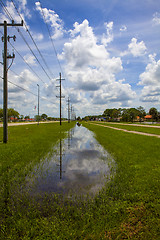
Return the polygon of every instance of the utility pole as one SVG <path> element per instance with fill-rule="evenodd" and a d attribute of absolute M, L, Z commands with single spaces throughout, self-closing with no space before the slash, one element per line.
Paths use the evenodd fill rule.
<path fill-rule="evenodd" d="M 64 96 L 62 96 L 61 89 L 61 81 L 64 80 L 66 80 L 61 78 L 61 72 L 60 74 L 60 79 L 57 79 L 58 82 L 59 80 L 60 85 L 58 86 L 56 86 L 60 88 L 60 96 L 55 96 L 58 98 L 60 98 L 60 126 L 61 124 L 61 116 L 62 118 L 61 110 L 62 106 L 61 99 L 66 97 Z"/>
<path fill-rule="evenodd" d="M 70 101 L 69 96 L 67 101 L 68 103 L 68 123 L 70 123 Z"/>
<path fill-rule="evenodd" d="M 73 120 L 72 115 L 72 104 L 71 107 L 71 111 L 70 115 L 71 121 Z"/>
<path fill-rule="evenodd" d="M 39 84 L 37 84 L 38 88 L 38 126 L 39 124 Z"/>
<path fill-rule="evenodd" d="M 12 61 L 15 57 L 14 53 L 12 56 L 7 54 L 7 41 L 9 41 L 11 37 L 12 38 L 13 38 L 15 42 L 15 35 L 12 37 L 8 36 L 7 38 L 7 26 L 23 26 L 23 22 L 22 20 L 21 24 L 15 24 L 13 20 L 12 23 L 7 23 L 7 21 L 4 21 L 4 23 L 0 23 L 0 26 L 3 26 L 4 28 L 4 36 L 2 38 L 3 43 L 4 41 L 4 45 L 3 62 L 3 143 L 7 143 L 8 139 L 8 104 L 8 89 L 7 72 L 8 72 L 7 59 L 12 59 Z"/>

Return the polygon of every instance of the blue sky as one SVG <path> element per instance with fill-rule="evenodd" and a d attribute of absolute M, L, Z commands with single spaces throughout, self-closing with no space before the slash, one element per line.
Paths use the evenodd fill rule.
<path fill-rule="evenodd" d="M 67 99 L 69 97 L 77 116 L 94 115 L 102 114 L 106 108 L 133 107 L 143 106 L 148 111 L 150 107 L 155 107 L 160 111 L 160 4 L 160 0 L 126 0 L 122 1 L 118 0 L 83 0 L 79 1 L 67 0 L 43 0 L 39 1 L 23 0 L 17 0 L 9 1 L 1 0 L 0 7 L 1 7 L 0 16 L 2 24 L 4 20 L 11 21 L 5 12 L 6 8 L 13 19 L 17 22 L 22 22 L 15 8 L 16 7 L 24 20 L 29 31 L 36 44 L 34 44 L 25 27 L 20 27 L 23 38 L 14 27 L 8 27 L 8 34 L 11 36 L 15 34 L 17 38 L 15 43 L 11 42 L 16 50 L 14 50 L 16 57 L 13 64 L 8 72 L 9 88 L 9 107 L 13 107 L 22 114 L 33 116 L 37 114 L 37 85 L 39 83 L 41 96 L 40 105 L 40 114 L 45 113 L 51 116 L 59 116 L 59 99 L 55 97 L 59 95 L 58 80 L 60 71 L 65 79 L 62 83 L 62 88 L 64 97 L 62 114 L 65 118 L 67 115 Z M 0 101 L 1 107 L 3 102 L 2 95 L 2 79 L 0 82 Z M 13 48 L 8 42 L 8 49 L 11 54 Z M 0 27 L 0 34 L 3 35 L 3 27 Z M 48 27 L 52 38 L 51 42 L 47 28 Z M 3 76 L 3 69 L 1 65 L 1 76 Z M 3 51 L 3 44 L 1 41 L 0 46 Z M 19 88 L 11 83 L 21 86 Z M 36 50 L 36 45 L 41 53 Z M 23 90 L 24 87 L 27 91 Z"/>

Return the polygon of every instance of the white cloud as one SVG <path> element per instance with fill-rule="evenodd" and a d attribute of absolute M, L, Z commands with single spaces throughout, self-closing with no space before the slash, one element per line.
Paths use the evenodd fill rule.
<path fill-rule="evenodd" d="M 29 54 L 28 54 L 24 56 L 24 60 L 29 64 L 34 65 L 36 65 L 35 58 L 33 55 Z"/>
<path fill-rule="evenodd" d="M 31 15 L 29 9 L 27 7 L 27 0 L 18 0 L 19 4 L 19 11 L 24 13 L 26 17 L 31 18 Z"/>
<path fill-rule="evenodd" d="M 159 85 L 160 83 L 160 60 L 159 60 L 156 62 L 155 58 L 156 56 L 155 54 L 153 55 L 149 55 L 150 61 L 150 62 L 146 67 L 145 72 L 143 72 L 140 76 L 140 80 L 139 84 L 144 85 Z"/>
<path fill-rule="evenodd" d="M 119 105 L 127 105 L 129 101 L 133 100 L 136 96 L 136 94 L 131 88 L 129 84 L 124 83 L 124 80 L 116 81 L 116 74 L 123 70 L 121 58 L 117 57 L 110 57 L 105 44 L 105 47 L 103 44 L 99 44 L 91 26 L 89 26 L 89 22 L 85 20 L 80 24 L 76 22 L 74 25 L 74 29 L 70 31 L 71 38 L 69 42 L 65 43 L 64 46 L 63 51 L 59 58 L 65 60 L 65 69 L 67 77 L 74 85 L 74 89 L 76 89 L 77 96 L 79 100 L 76 103 L 75 99 L 76 95 L 74 92 L 73 100 L 77 105 L 80 101 L 82 105 L 81 109 L 83 112 L 87 112 L 85 108 L 88 108 L 91 112 L 91 105 L 96 104 L 100 106 L 103 104 L 115 102 Z M 113 25 L 112 21 L 107 27 L 111 30 Z M 107 43 L 111 42 L 111 37 L 110 39 Z M 90 91 L 90 97 L 87 96 Z M 86 101 L 84 107 L 83 101 Z M 102 37 L 104 40 L 104 35 Z"/>
<path fill-rule="evenodd" d="M 12 2 L 7 1 L 6 3 L 6 7 L 8 11 L 9 12 L 11 17 L 15 19 L 13 20 L 16 22 L 21 22 L 21 20 L 19 16 L 16 11 Z M 7 22 L 11 22 L 10 18 L 8 16 L 5 12 L 4 10 L 2 14 L 1 12 L 0 15 L 1 21 L 7 20 Z"/>
<path fill-rule="evenodd" d="M 122 57 L 128 55 L 128 54 L 132 54 L 134 57 L 138 57 L 142 56 L 146 54 L 147 49 L 144 42 L 143 41 L 139 42 L 138 43 L 136 38 L 132 38 L 131 41 L 128 46 L 128 50 L 127 50 L 123 52 L 121 52 L 120 56 Z"/>
<path fill-rule="evenodd" d="M 107 35 L 105 34 L 103 34 L 102 41 L 101 41 L 104 46 L 107 46 L 108 44 L 108 43 L 112 42 L 114 37 L 113 36 L 113 22 L 111 22 L 103 24 L 105 25 L 107 31 Z"/>
<path fill-rule="evenodd" d="M 129 51 L 131 52 L 134 57 L 138 57 L 143 55 L 145 54 L 147 49 L 144 42 L 142 41 L 138 43 L 136 38 L 132 38 L 131 42 L 128 46 Z"/>
<path fill-rule="evenodd" d="M 88 91 L 93 91 L 99 89 L 100 85 L 114 80 L 114 74 L 115 74 L 122 70 L 122 64 L 121 59 L 116 57 L 110 58 L 105 46 L 97 43 L 97 39 L 94 34 L 92 29 L 89 25 L 88 21 L 84 20 L 81 24 L 75 23 L 74 25 L 74 29 L 70 31 L 72 38 L 69 42 L 65 43 L 64 46 L 63 53 L 58 58 L 66 60 L 66 72 L 69 79 L 76 84 L 77 88 L 79 88 Z"/>
<path fill-rule="evenodd" d="M 128 84 L 122 83 L 125 81 L 123 80 L 119 80 L 121 81 L 116 81 L 102 87 L 92 95 L 94 105 L 95 104 L 105 104 L 109 103 L 114 102 L 120 103 L 120 105 L 124 103 L 126 104 L 129 100 L 133 100 L 136 96 L 136 93 L 133 91 L 132 90 L 130 85 Z"/>
<path fill-rule="evenodd" d="M 32 35 L 35 41 L 42 41 L 44 39 L 43 34 L 39 33 L 32 33 Z"/>
<path fill-rule="evenodd" d="M 160 13 L 156 12 L 153 16 L 153 19 L 152 20 L 155 25 L 160 25 Z"/>
<path fill-rule="evenodd" d="M 13 3 L 8 1 L 6 1 L 6 8 L 9 13 L 9 18 L 8 16 L 4 10 L 2 11 L 4 12 L 0 13 L 0 17 L 1 21 L 5 21 L 4 20 L 8 22 L 11 22 L 10 16 L 13 20 L 14 18 L 15 23 L 21 23 L 21 18 L 17 12 Z M 24 0 L 19 0 L 18 3 L 19 1 L 19 5 L 18 7 L 16 6 L 19 12 L 26 24 L 29 30 L 29 26 L 27 24 L 26 18 L 31 18 L 30 12 L 28 8 L 26 6 L 26 1 Z M 24 28 L 25 28 L 24 24 L 23 27 Z"/>
<path fill-rule="evenodd" d="M 141 95 L 140 100 L 144 102 L 159 102 L 160 100 L 160 60 L 157 61 L 155 60 L 156 54 L 152 54 L 154 55 L 149 55 L 149 57 L 150 61 L 146 67 L 145 72 L 144 71 L 141 75 L 140 73 L 140 80 L 139 85 L 144 85 Z"/>
<path fill-rule="evenodd" d="M 64 32 L 63 26 L 63 22 L 59 17 L 59 15 L 55 13 L 55 11 L 45 8 L 44 9 L 43 7 L 41 12 L 41 7 L 39 2 L 37 2 L 35 3 L 36 7 L 36 10 L 39 11 L 42 17 L 42 19 L 44 14 L 45 20 L 46 22 L 50 24 L 52 28 L 53 34 L 52 38 L 55 39 L 57 39 L 63 36 Z M 43 13 L 42 12 L 43 10 Z"/>
<path fill-rule="evenodd" d="M 140 99 L 142 102 L 159 102 L 160 100 L 160 86 L 144 86 L 144 89 L 143 87 Z"/>

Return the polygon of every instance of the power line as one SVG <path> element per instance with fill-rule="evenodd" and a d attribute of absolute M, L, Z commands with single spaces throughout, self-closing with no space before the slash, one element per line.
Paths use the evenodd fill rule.
<path fill-rule="evenodd" d="M 26 64 L 30 69 L 38 78 L 44 85 L 45 83 L 38 75 L 33 69 L 27 62 L 24 58 L 16 49 L 9 41 L 10 44 L 16 52 L 17 54 L 18 52 L 18 54 L 21 58 Z"/>
<path fill-rule="evenodd" d="M 62 67 L 58 58 L 57 53 L 52 37 L 47 23 L 46 20 L 44 12 L 42 8 L 42 5 L 40 1 L 39 1 L 41 9 L 45 23 L 47 28 L 52 45 L 58 62 L 60 68 L 62 73 L 63 73 L 64 76 L 64 74 L 62 68 Z M 39 61 L 37 57 L 34 53 L 33 51 L 24 37 L 22 33 L 19 29 L 20 28 L 16 28 L 16 29 L 21 36 L 24 41 L 35 58 L 47 76 L 50 80 L 51 80 L 51 79 L 40 62 Z M 42 59 L 46 66 L 46 61 L 45 63 L 45 61 L 39 49 L 38 48 L 38 47 L 33 38 L 25 22 L 24 23 L 26 30 L 28 33 L 34 44 Z M 11 20 L 13 19 L 10 13 L 2 1 L 3 0 L 0 0 L 1 2 L 1 4 L 5 12 L 9 17 Z M 13 1 L 14 0 L 11 0 L 17 12 L 21 19 L 22 20 L 24 21 L 24 19 L 23 19 L 21 14 L 19 12 Z M 24 62 L 26 62 L 23 57 L 22 57 Z M 47 65 L 47 69 L 50 71 Z M 41 81 L 44 83 L 44 82 L 42 79 Z M 67 91 L 68 93 L 68 89 L 66 89 Z M 27 65 L 31 68 L 28 64 Z M 19 52 L 18 54 L 20 55 Z M 38 78 L 40 79 L 39 76 Z"/>
<path fill-rule="evenodd" d="M 10 69 L 11 73 L 12 72 L 17 76 L 22 79 L 27 80 L 16 73 L 16 72 Z M 31 86 L 36 88 L 37 87 L 33 85 L 31 84 L 30 84 Z"/>
<path fill-rule="evenodd" d="M 33 69 L 27 62 L 24 58 L 13 45 L 10 41 L 9 43 L 13 48 L 16 52 L 17 54 L 18 52 L 18 54 L 25 63 L 30 69 L 37 77 L 43 84 L 47 84 L 42 80 L 43 79 L 38 76 L 38 75 Z M 0 29 L 0 33 L 3 35 L 2 31 Z M 12 69 L 12 71 L 13 71 L 13 70 Z M 16 75 L 17 75 L 17 74 L 16 73 Z"/>
<path fill-rule="evenodd" d="M 46 25 L 50 39 L 55 53 L 56 57 L 57 60 L 61 71 L 64 76 L 63 72 L 60 62 L 58 58 L 56 49 L 52 38 L 50 30 L 47 23 L 45 15 L 43 10 L 42 5 L 40 1 L 41 0 L 39 0 L 40 6 L 44 21 Z"/>
<path fill-rule="evenodd" d="M 66 79 L 65 75 L 60 62 L 58 58 L 58 56 L 54 43 L 53 39 L 51 35 L 51 33 L 48 25 L 46 19 L 43 8 L 42 7 L 41 1 L 39 0 L 39 2 L 40 6 L 44 21 L 46 25 L 50 39 L 55 53 L 58 64 L 62 73 L 62 74 L 65 78 Z M 67 92 L 68 94 L 68 90 L 66 87 Z M 65 82 L 66 84 L 66 81 Z"/>
<path fill-rule="evenodd" d="M 27 92 L 35 96 L 39 96 L 38 95 L 26 89 L 25 88 L 18 85 L 8 80 L 9 83 Z M 44 97 L 42 96 L 43 97 L 39 97 L 42 99 L 49 102 L 54 104 L 54 102 L 50 101 Z"/>
<path fill-rule="evenodd" d="M 30 32 L 22 16 L 19 12 L 16 6 L 15 7 L 15 2 L 14 4 L 13 0 L 10 1 L 13 3 L 13 4 L 17 12 L 21 19 L 24 23 L 24 25 L 26 29 L 26 30 L 28 33 L 33 42 L 36 47 L 36 48 L 40 55 L 44 63 L 51 75 L 53 75 L 45 60 L 38 47 L 34 39 L 33 38 L 33 37 Z"/>
<path fill-rule="evenodd" d="M 19 28 L 16 27 L 16 29 L 22 38 L 24 42 L 25 42 L 32 54 L 35 58 L 45 73 L 49 79 L 50 81 L 51 79 L 50 77 L 42 65 L 33 51 L 26 40 Z M 2 1 L 3 0 L 0 0 L 2 4 L 1 4 L 4 10 L 10 19 L 11 20 L 13 21 L 13 19 L 11 15 L 7 9 Z M 36 41 L 33 41 L 33 37 L 31 38 L 34 43 L 37 49 L 40 54 L 41 56 L 42 54 L 40 52 L 40 51 L 37 46 L 35 42 Z M 31 35 L 28 29 L 28 28 L 26 29 L 30 36 L 31 37 Z M 21 15 L 19 14 L 21 18 L 22 19 Z"/>

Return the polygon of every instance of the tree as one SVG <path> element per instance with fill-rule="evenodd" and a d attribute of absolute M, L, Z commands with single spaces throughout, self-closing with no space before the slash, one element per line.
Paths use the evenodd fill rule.
<path fill-rule="evenodd" d="M 42 114 L 41 116 L 41 120 L 42 119 L 46 120 L 48 116 L 46 114 Z"/>
<path fill-rule="evenodd" d="M 139 116 L 140 120 L 141 123 L 142 117 L 143 119 L 146 114 L 145 109 L 141 106 L 140 105 L 137 109 L 138 113 L 137 116 Z"/>
<path fill-rule="evenodd" d="M 19 118 L 19 114 L 20 115 L 18 111 L 14 110 L 13 108 L 9 108 L 8 111 L 8 118 L 14 117 L 14 122 L 16 118 Z"/>
<path fill-rule="evenodd" d="M 35 115 L 34 117 L 37 122 L 41 120 L 41 116 Z"/>
<path fill-rule="evenodd" d="M 123 121 L 129 122 L 133 122 L 136 118 L 136 117 L 138 114 L 138 113 L 137 109 L 133 108 L 128 108 L 130 109 L 123 109 L 122 118 Z"/>
<path fill-rule="evenodd" d="M 130 118 L 128 109 L 123 109 L 122 112 L 122 121 L 129 122 L 129 120 Z"/>
<path fill-rule="evenodd" d="M 0 109 L 0 119 L 4 118 L 3 117 L 3 109 Z"/>
<path fill-rule="evenodd" d="M 28 115 L 24 117 L 26 121 L 27 120 L 30 119 L 30 116 Z"/>
<path fill-rule="evenodd" d="M 120 118 L 121 113 L 119 109 L 115 109 L 115 107 L 112 112 L 111 117 L 116 120 L 119 116 Z"/>
<path fill-rule="evenodd" d="M 150 107 L 149 114 L 152 115 L 152 119 L 157 121 L 158 119 L 158 112 L 156 108 L 152 107 L 151 109 Z"/>

